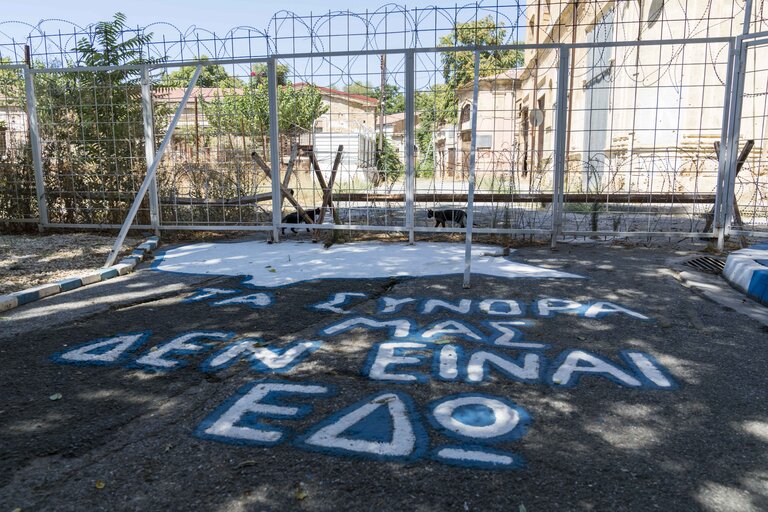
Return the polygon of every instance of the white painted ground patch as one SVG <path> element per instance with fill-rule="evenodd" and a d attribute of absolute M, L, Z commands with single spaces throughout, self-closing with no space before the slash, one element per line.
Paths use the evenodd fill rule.
<path fill-rule="evenodd" d="M 204 274 L 238 276 L 247 276 L 246 284 L 262 287 L 276 287 L 314 279 L 333 279 L 434 276 L 464 273 L 464 245 L 452 243 L 419 243 L 414 245 L 374 242 L 363 242 L 338 245 L 326 249 L 320 244 L 290 241 L 273 244 L 257 241 L 234 243 L 203 243 L 184 246 L 166 251 L 159 258 L 154 268 L 163 271 L 190 274 Z M 500 257 L 487 256 L 483 254 L 496 252 L 498 247 L 475 245 L 472 250 L 472 273 L 508 278 L 582 278 L 577 275 L 516 262 Z"/>

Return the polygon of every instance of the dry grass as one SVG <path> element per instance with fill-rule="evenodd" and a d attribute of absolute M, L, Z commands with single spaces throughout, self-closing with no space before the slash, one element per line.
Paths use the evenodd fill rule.
<path fill-rule="evenodd" d="M 80 233 L 41 235 L 30 234 L 16 235 L 0 235 L 0 295 L 81 275 L 99 269 L 104 263 L 115 239 L 115 235 L 103 235 Z M 123 252 L 129 252 L 142 241 L 138 238 L 127 238 L 123 247 Z"/>

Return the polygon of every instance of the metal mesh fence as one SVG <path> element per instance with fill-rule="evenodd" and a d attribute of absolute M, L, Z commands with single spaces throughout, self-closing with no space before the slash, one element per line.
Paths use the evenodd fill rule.
<path fill-rule="evenodd" d="M 35 188 L 35 182 L 26 111 L 26 104 L 22 69 L 9 67 L 0 70 L 0 219 L 27 222 L 37 222 L 38 215 Z"/>
<path fill-rule="evenodd" d="M 760 57 L 759 32 L 767 28 L 763 1 L 618 2 L 610 0 L 570 1 L 542 0 L 525 3 L 483 3 L 451 8 L 405 8 L 389 5 L 377 10 L 301 16 L 286 12 L 277 13 L 266 28 L 240 27 L 221 35 L 163 25 L 133 29 L 121 25 L 114 44 L 136 45 L 136 52 L 119 62 L 94 60 L 92 49 L 104 43 L 100 28 L 41 22 L 26 38 L 34 95 L 25 97 L 23 67 L 25 52 L 19 41 L 0 42 L 0 75 L 14 84 L 0 100 L 1 115 L 18 119 L 0 130 L 5 141 L 0 200 L 2 219 L 34 220 L 39 214 L 35 186 L 42 187 L 43 225 L 116 226 L 123 222 L 162 141 L 168 142 L 157 166 L 156 186 L 141 203 L 133 225 L 167 229 L 342 229 L 410 232 L 464 232 L 469 208 L 474 212 L 474 231 L 490 233 L 526 233 L 557 236 L 612 235 L 717 236 L 723 227 L 744 233 L 766 233 L 766 160 L 767 71 Z M 31 99 L 37 112 L 40 184 L 35 182 L 34 131 L 26 112 Z M 202 70 L 185 106 L 181 104 L 197 65 Z M 475 198 L 469 196 L 470 173 L 475 172 Z M 267 63 L 273 63 L 277 71 L 270 81 Z M 744 89 L 737 99 L 730 81 Z M 175 130 L 167 132 L 173 116 L 179 118 Z M 479 71 L 476 77 L 472 63 L 477 52 Z M 741 162 L 736 154 L 751 145 Z M 473 146 L 476 166 L 469 168 Z"/>
<path fill-rule="evenodd" d="M 170 227 L 218 226 L 271 226 L 271 190 L 269 180 L 259 167 L 254 155 L 266 162 L 270 160 L 267 124 L 266 80 L 255 72 L 261 65 L 253 63 L 225 68 L 219 65 L 206 66 L 201 73 L 202 80 L 181 112 L 181 117 L 160 164 L 157 177 L 158 182 L 161 224 Z M 193 68 L 163 68 L 163 74 L 152 90 L 157 126 L 167 126 L 180 105 Z M 155 128 L 156 145 L 160 144 L 165 132 Z M 221 83 L 212 81 L 214 76 L 227 76 L 228 80 Z"/>
<path fill-rule="evenodd" d="M 744 74 L 744 90 L 741 117 L 741 133 L 735 170 L 735 204 L 731 226 L 734 231 L 746 233 L 768 234 L 768 64 L 762 56 L 768 49 L 768 45 L 758 44 L 746 49 L 745 55 L 746 59 Z"/>
<path fill-rule="evenodd" d="M 49 220 L 51 224 L 92 226 L 120 225 L 124 219 L 146 172 L 144 149 L 141 91 L 136 72 L 123 70 L 93 72 L 59 73 L 50 71 L 34 73 L 33 78 L 39 124 L 46 197 Z M 139 224 L 149 224 L 147 209 L 142 208 L 138 217 Z"/>

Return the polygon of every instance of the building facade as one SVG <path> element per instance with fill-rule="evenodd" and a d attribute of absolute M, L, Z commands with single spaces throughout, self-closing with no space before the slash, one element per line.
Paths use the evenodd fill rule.
<path fill-rule="evenodd" d="M 718 167 L 715 145 L 721 137 L 728 43 L 713 43 L 612 46 L 604 44 L 619 41 L 670 40 L 723 37 L 741 33 L 741 19 L 734 15 L 734 2 L 687 1 L 683 3 L 658 0 L 642 1 L 571 1 L 537 0 L 528 2 L 526 45 L 594 43 L 594 46 L 572 49 L 568 83 L 567 156 L 566 192 L 632 192 L 675 193 L 714 192 Z M 559 54 L 556 48 L 526 49 L 517 107 L 521 152 L 517 165 L 524 172 L 552 173 Z M 741 147 L 750 138 L 756 145 L 749 158 L 749 172 L 765 173 L 765 152 L 766 114 L 763 101 L 745 94 L 741 130 Z M 765 90 L 766 73 L 750 75 L 746 90 Z"/>

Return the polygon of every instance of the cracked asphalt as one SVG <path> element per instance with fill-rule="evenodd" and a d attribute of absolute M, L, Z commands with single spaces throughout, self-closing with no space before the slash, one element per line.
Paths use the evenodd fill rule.
<path fill-rule="evenodd" d="M 244 294 L 255 293 L 237 278 L 168 274 L 146 268 L 134 274 L 43 300 L 0 315 L 0 510 L 243 510 L 362 510 L 475 511 L 663 510 L 768 511 L 768 327 L 680 285 L 670 260 L 694 253 L 681 250 L 572 245 L 554 252 L 541 248 L 520 248 L 511 259 L 582 275 L 588 279 L 502 279 L 474 275 L 472 289 L 461 289 L 461 276 L 403 279 L 315 281 L 274 289 L 274 305 L 254 310 L 246 305 L 213 306 L 211 301 L 183 302 L 201 288 L 233 289 Z M 463 315 L 443 308 L 424 315 L 418 302 L 405 304 L 399 314 L 381 315 L 381 297 L 458 300 L 513 299 L 528 306 L 521 316 L 525 339 L 549 345 L 541 354 L 553 369 L 561 355 L 575 349 L 596 353 L 624 369 L 621 352 L 636 351 L 652 356 L 678 386 L 674 389 L 632 389 L 599 375 L 584 375 L 574 387 L 516 380 L 492 369 L 482 383 L 436 379 L 428 361 L 400 369 L 424 376 L 423 382 L 403 384 L 373 380 L 363 373 L 375 345 L 394 339 L 385 329 L 355 329 L 329 336 L 322 330 L 349 317 L 409 318 L 420 327 L 453 319 L 487 331 L 488 315 L 475 309 Z M 409 420 L 423 427 L 425 455 L 405 461 L 387 461 L 306 450 L 295 439 L 351 405 L 386 391 L 408 396 L 415 408 Z M 446 464 L 428 455 L 457 442 L 428 421 L 430 405 L 447 397 L 471 393 L 499 397 L 520 406 L 531 415 L 528 430 L 519 438 L 500 441 L 493 449 L 519 457 L 525 464 L 518 469 L 492 470 Z M 262 424 L 285 429 L 285 441 L 270 447 L 225 443 L 195 435 L 202 423 L 247 385 L 265 381 L 296 384 L 320 383 L 334 389 L 330 396 L 283 401 L 312 407 L 303 417 L 259 419 Z M 321 348 L 284 373 L 260 372 L 242 361 L 216 372 L 200 371 L 209 351 L 172 355 L 186 365 L 174 371 L 156 372 L 134 366 L 133 360 L 184 333 L 203 330 L 235 333 L 235 339 L 257 338 L 272 347 L 284 347 L 298 340 L 323 340 Z M 64 365 L 51 358 L 85 342 L 136 332 L 149 332 L 146 343 L 116 365 Z M 609 301 L 651 318 L 646 321 L 621 313 L 592 318 L 568 314 L 538 317 L 529 305 L 551 297 L 587 303 Z M 452 336 L 444 341 L 468 353 L 482 349 L 517 357 L 531 351 L 491 346 Z M 341 292 L 364 293 L 342 307 L 352 313 L 340 314 L 310 308 Z"/>

